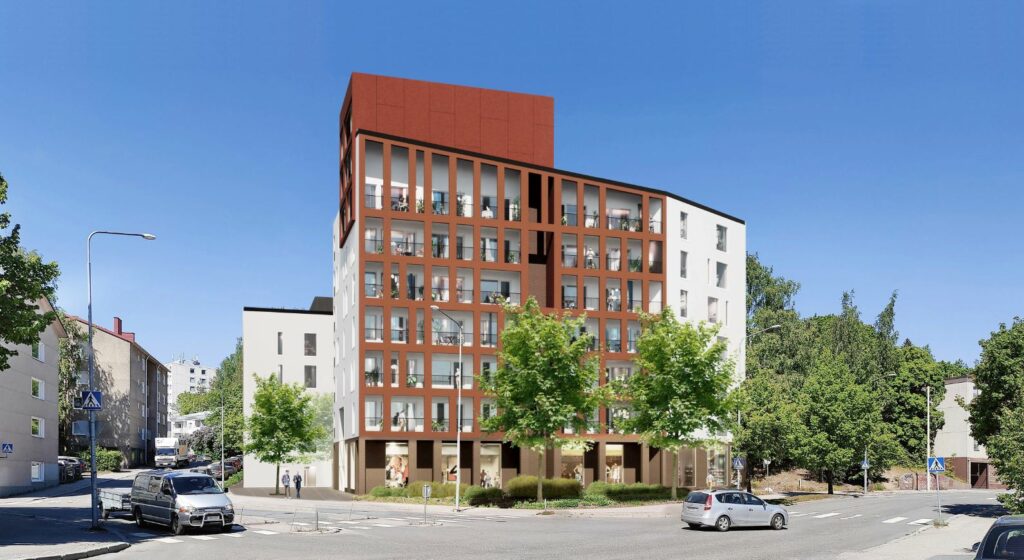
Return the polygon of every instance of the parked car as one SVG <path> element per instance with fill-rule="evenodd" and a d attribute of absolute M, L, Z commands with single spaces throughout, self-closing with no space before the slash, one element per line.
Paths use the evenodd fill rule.
<path fill-rule="evenodd" d="M 749 493 L 735 490 L 708 490 L 691 492 L 687 497 L 682 507 L 681 520 L 694 530 L 708 525 L 724 532 L 735 526 L 768 526 L 777 530 L 782 529 L 788 525 L 789 515 L 785 508 L 770 504 Z"/>
<path fill-rule="evenodd" d="M 219 480 L 221 476 L 221 463 L 218 461 L 214 461 L 207 467 L 209 470 L 211 475 Z M 224 477 L 225 479 L 231 476 L 237 472 L 237 470 L 232 463 L 225 461 L 224 466 Z"/>
<path fill-rule="evenodd" d="M 226 461 L 231 462 L 234 466 L 237 472 L 243 470 L 243 456 L 233 456 L 226 458 Z"/>
<path fill-rule="evenodd" d="M 76 465 L 63 459 L 58 459 L 58 469 L 59 483 L 70 482 L 76 480 Z"/>
<path fill-rule="evenodd" d="M 233 503 L 212 477 L 205 474 L 187 471 L 154 470 L 138 474 L 134 481 L 131 492 L 132 513 L 139 527 L 152 523 L 168 526 L 175 535 L 180 535 L 187 528 L 212 528 L 227 532 L 231 530 L 234 518 Z"/>
<path fill-rule="evenodd" d="M 975 544 L 973 548 L 976 552 L 975 560 L 981 560 L 1015 558 L 1024 558 L 1024 515 L 1016 515 L 1014 516 L 1003 516 L 997 519 L 990 528 L 981 542 Z"/>
<path fill-rule="evenodd" d="M 77 457 L 69 456 L 59 456 L 58 459 L 70 463 L 74 466 L 74 474 L 73 478 L 76 480 L 79 480 L 83 478 L 84 474 L 85 465 L 83 461 Z"/>

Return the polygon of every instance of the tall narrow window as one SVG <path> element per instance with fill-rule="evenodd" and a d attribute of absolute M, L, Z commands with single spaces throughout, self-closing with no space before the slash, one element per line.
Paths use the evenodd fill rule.
<path fill-rule="evenodd" d="M 708 297 L 708 322 L 713 324 L 719 322 L 718 306 L 718 299 L 713 297 Z"/>
<path fill-rule="evenodd" d="M 688 313 L 687 309 L 688 307 L 688 292 L 685 290 L 680 290 L 679 301 L 679 309 L 680 317 L 686 318 Z"/>
<path fill-rule="evenodd" d="M 44 388 L 44 382 L 38 379 L 32 378 L 31 381 L 31 396 L 38 399 L 45 399 Z"/>
<path fill-rule="evenodd" d="M 680 238 L 685 239 L 687 238 L 687 220 L 688 216 L 686 212 L 680 212 Z"/>
<path fill-rule="evenodd" d="M 680 251 L 680 278 L 687 278 L 687 257 L 688 255 L 686 251 Z"/>
<path fill-rule="evenodd" d="M 727 228 L 720 225 L 716 227 L 717 249 L 721 251 L 727 251 Z"/>
<path fill-rule="evenodd" d="M 726 276 L 727 266 L 725 263 L 717 262 L 716 267 L 715 283 L 716 287 L 721 288 L 726 288 Z"/>
<path fill-rule="evenodd" d="M 31 354 L 34 359 L 45 362 L 45 346 L 39 341 L 37 341 L 31 345 Z"/>
<path fill-rule="evenodd" d="M 305 365 L 304 368 L 304 380 L 306 388 L 316 388 L 316 365 Z"/>
<path fill-rule="evenodd" d="M 277 332 L 277 354 L 282 356 L 283 352 L 283 332 L 278 331 L 280 332 Z"/>
<path fill-rule="evenodd" d="M 278 367 L 278 381 L 279 383 L 283 383 L 283 365 L 279 364 Z"/>
<path fill-rule="evenodd" d="M 30 421 L 31 431 L 31 436 L 41 438 L 45 437 L 45 423 L 44 419 L 36 417 L 31 417 Z"/>
<path fill-rule="evenodd" d="M 304 333 L 304 356 L 317 356 L 317 338 L 315 333 Z"/>

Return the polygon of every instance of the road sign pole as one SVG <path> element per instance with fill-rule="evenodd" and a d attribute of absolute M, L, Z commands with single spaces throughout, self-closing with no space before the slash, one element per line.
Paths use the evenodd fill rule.
<path fill-rule="evenodd" d="M 89 410 L 89 419 L 90 461 L 90 491 L 91 527 L 94 531 L 99 528 L 98 511 L 96 448 L 96 422 L 95 411 Z M 91 243 L 94 232 L 89 235 L 87 242 L 87 275 L 88 297 L 88 342 L 87 355 L 89 391 L 95 390 L 93 334 L 92 276 Z"/>
<path fill-rule="evenodd" d="M 868 468 L 869 468 L 867 452 L 867 448 L 865 448 L 863 467 L 864 472 L 863 477 L 864 490 L 863 492 L 865 496 L 868 492 Z"/>

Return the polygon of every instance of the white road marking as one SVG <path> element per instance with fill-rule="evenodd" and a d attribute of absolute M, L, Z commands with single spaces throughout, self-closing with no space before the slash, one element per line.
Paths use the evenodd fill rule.
<path fill-rule="evenodd" d="M 405 520 L 412 520 L 417 521 L 422 520 L 422 517 L 406 517 Z"/>
<path fill-rule="evenodd" d="M 796 518 L 806 516 L 810 514 L 804 513 L 800 513 L 798 514 L 790 514 L 790 516 L 791 518 L 796 517 Z"/>
<path fill-rule="evenodd" d="M 263 530 L 257 530 L 252 532 L 263 535 L 276 535 L 277 533 L 278 532 Z"/>
<path fill-rule="evenodd" d="M 372 529 L 370 527 L 360 526 L 355 526 L 350 528 L 353 529 L 368 530 Z"/>
<path fill-rule="evenodd" d="M 190 538 L 192 538 L 196 540 L 216 540 L 216 537 L 205 535 L 191 535 Z"/>
<path fill-rule="evenodd" d="M 293 522 L 293 525 L 304 526 L 308 526 L 312 525 L 310 523 L 298 522 Z"/>
<path fill-rule="evenodd" d="M 888 524 L 893 524 L 908 519 L 905 517 L 895 517 L 890 519 L 883 521 L 883 523 Z"/>
<path fill-rule="evenodd" d="M 156 539 L 157 541 L 170 544 L 171 543 L 179 543 L 183 542 L 182 540 L 166 537 L 167 538 L 162 538 Z"/>
<path fill-rule="evenodd" d="M 226 533 L 222 535 L 224 536 L 234 538 L 239 538 L 243 537 L 243 533 Z"/>
<path fill-rule="evenodd" d="M 354 525 L 359 523 L 359 521 L 338 521 L 338 523 Z"/>
<path fill-rule="evenodd" d="M 840 515 L 839 513 L 835 512 L 831 513 L 828 513 L 814 516 L 814 518 L 819 519 L 827 518 L 835 516 Z"/>
<path fill-rule="evenodd" d="M 862 517 L 862 514 L 857 514 L 852 516 L 840 518 L 840 520 L 845 520 L 857 518 Z"/>
<path fill-rule="evenodd" d="M 931 523 L 932 519 L 928 518 L 923 518 L 914 521 L 908 522 L 908 524 L 919 525 L 924 525 L 930 523 Z"/>
<path fill-rule="evenodd" d="M 154 535 L 150 533 L 136 532 L 135 533 L 131 533 L 132 536 L 137 537 L 150 537 L 154 536 Z"/>
<path fill-rule="evenodd" d="M 401 522 L 405 521 L 405 519 L 401 518 L 383 518 L 385 519 L 393 521 Z"/>
<path fill-rule="evenodd" d="M 374 523 L 373 526 L 378 527 L 390 528 L 395 527 L 395 525 L 378 523 Z"/>

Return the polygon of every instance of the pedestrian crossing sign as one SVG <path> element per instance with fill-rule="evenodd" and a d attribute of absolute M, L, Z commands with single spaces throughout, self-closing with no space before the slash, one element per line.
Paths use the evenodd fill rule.
<path fill-rule="evenodd" d="M 14 447 L 13 443 L 7 442 L 3 442 L 0 446 L 0 453 L 6 454 L 14 454 Z"/>
<path fill-rule="evenodd" d="M 84 410 L 93 411 L 102 410 L 102 393 L 99 391 L 83 391 L 81 395 L 82 402 L 81 407 Z"/>
<path fill-rule="evenodd" d="M 938 473 L 945 472 L 944 457 L 929 457 L 927 466 L 929 473 Z"/>

